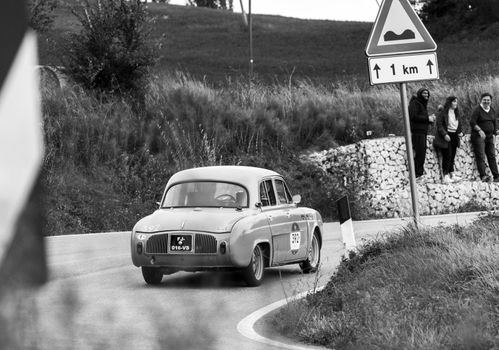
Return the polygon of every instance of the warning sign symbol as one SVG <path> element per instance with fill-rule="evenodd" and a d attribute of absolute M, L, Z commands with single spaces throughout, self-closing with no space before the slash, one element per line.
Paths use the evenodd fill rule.
<path fill-rule="evenodd" d="M 379 10 L 377 18 L 370 35 L 366 50 L 367 56 L 374 56 L 394 54 L 413 53 L 432 51 L 436 51 L 436 45 L 428 32 L 408 1 L 409 0 L 384 0 Z"/>
<path fill-rule="evenodd" d="M 402 5 L 399 1 L 394 1 L 387 15 L 378 43 L 379 46 L 388 45 L 424 42 L 424 40 Z"/>

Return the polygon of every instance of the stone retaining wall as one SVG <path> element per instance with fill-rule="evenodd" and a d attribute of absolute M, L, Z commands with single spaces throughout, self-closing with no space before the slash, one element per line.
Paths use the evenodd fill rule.
<path fill-rule="evenodd" d="M 346 185 L 354 180 L 362 199 L 362 203 L 357 203 L 368 217 L 402 217 L 412 215 L 412 209 L 405 142 L 404 137 L 389 137 L 385 138 L 364 140 L 355 144 L 311 154 L 308 159 Z M 432 145 L 433 136 L 429 136 L 427 142 L 427 151 L 425 164 L 426 180 L 417 184 L 419 209 L 421 215 L 455 212 L 466 206 L 470 206 L 494 210 L 499 207 L 499 183 L 484 183 L 480 181 L 475 161 L 471 147 L 470 135 L 466 135 L 462 138 L 461 147 L 457 150 L 455 166 L 463 180 L 457 183 L 442 184 L 441 177 L 441 168 L 438 155 Z M 499 141 L 496 145 L 497 152 Z"/>

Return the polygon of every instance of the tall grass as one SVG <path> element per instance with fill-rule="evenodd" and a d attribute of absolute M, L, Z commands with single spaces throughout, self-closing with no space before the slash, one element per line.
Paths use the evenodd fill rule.
<path fill-rule="evenodd" d="M 61 90 L 43 89 L 43 107 L 44 127 L 47 145 L 44 166 L 44 177 L 49 196 L 49 232 L 56 234 L 108 230 L 128 230 L 137 218 L 153 210 L 167 180 L 176 171 L 190 167 L 220 164 L 241 164 L 273 168 L 287 176 L 294 192 L 303 194 L 304 204 L 317 208 L 329 219 L 333 203 L 341 194 L 335 193 L 337 186 L 332 183 L 324 194 L 324 177 L 299 161 L 299 156 L 307 151 L 324 149 L 358 141 L 365 137 L 366 130 L 371 130 L 374 138 L 392 134 L 401 135 L 403 131 L 398 87 L 391 85 L 362 89 L 354 84 L 318 85 L 305 80 L 271 85 L 256 82 L 228 81 L 224 87 L 216 87 L 179 73 L 155 78 L 149 82 L 144 108 L 139 110 L 122 99 L 94 94 L 73 85 Z M 488 91 L 499 96 L 499 79 L 490 77 L 482 79 L 471 79 L 456 85 L 443 81 L 428 83 L 431 93 L 430 112 L 450 94 L 457 95 L 466 121 L 481 92 Z M 409 94 L 419 88 L 419 84 L 411 84 Z"/>
<path fill-rule="evenodd" d="M 418 231 L 412 226 L 368 243 L 360 249 L 359 253 L 343 260 L 338 270 L 323 290 L 286 309 L 309 310 L 298 324 L 295 318 L 285 316 L 291 312 L 283 309 L 280 315 L 275 316 L 274 326 L 305 341 L 337 349 L 494 349 L 499 347 L 498 333 L 499 329 L 499 241 L 497 234 L 499 219 L 495 217 L 488 217 L 468 227 L 440 227 Z"/>

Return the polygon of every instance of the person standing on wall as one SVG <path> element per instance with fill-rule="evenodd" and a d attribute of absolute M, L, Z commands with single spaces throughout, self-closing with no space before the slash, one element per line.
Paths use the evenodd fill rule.
<path fill-rule="evenodd" d="M 470 120 L 471 131 L 471 141 L 480 177 L 483 182 L 489 182 L 491 181 L 490 177 L 486 175 L 486 166 L 485 159 L 487 159 L 490 170 L 493 176 L 494 182 L 499 182 L 499 174 L 496 160 L 495 139 L 495 135 L 498 133 L 496 111 L 491 107 L 492 97 L 491 93 L 483 93 L 480 98 L 480 105 L 473 110 Z"/>
<path fill-rule="evenodd" d="M 435 121 L 435 114 L 429 115 L 428 113 L 427 106 L 430 95 L 429 89 L 422 88 L 417 91 L 417 95 L 412 97 L 408 106 L 411 130 L 411 136 L 414 153 L 416 181 L 420 181 L 424 179 L 424 165 L 426 153 L 426 146 L 428 129 L 429 125 Z"/>
<path fill-rule="evenodd" d="M 434 141 L 433 143 L 435 148 L 442 153 L 442 161 L 443 183 L 446 184 L 458 181 L 462 179 L 454 172 L 455 168 L 454 164 L 455 160 L 456 151 L 460 144 L 460 139 L 463 135 L 458 107 L 458 101 L 456 96 L 448 96 L 443 107 L 443 108 L 437 116 L 436 123 L 436 131 Z"/>

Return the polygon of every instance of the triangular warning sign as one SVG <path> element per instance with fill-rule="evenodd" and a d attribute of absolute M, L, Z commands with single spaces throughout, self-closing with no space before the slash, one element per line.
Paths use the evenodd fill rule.
<path fill-rule="evenodd" d="M 418 16 L 413 9 L 408 0 L 384 0 L 381 6 L 371 32 L 366 48 L 366 52 L 367 56 L 375 56 L 399 54 L 435 51 L 437 46 Z"/>

